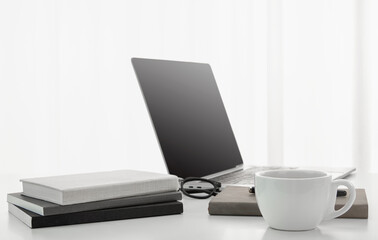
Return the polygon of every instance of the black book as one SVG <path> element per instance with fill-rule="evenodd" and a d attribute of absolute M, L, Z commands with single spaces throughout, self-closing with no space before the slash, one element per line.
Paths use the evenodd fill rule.
<path fill-rule="evenodd" d="M 12 204 L 35 213 L 45 216 L 78 212 L 87 211 L 110 208 L 122 207 L 155 203 L 176 201 L 182 199 L 181 192 L 175 191 L 173 192 L 169 192 L 129 197 L 120 198 L 91 202 L 77 204 L 67 205 L 60 205 L 42 200 L 25 196 L 20 193 L 12 193 L 7 195 L 7 201 Z"/>
<path fill-rule="evenodd" d="M 39 228 L 46 227 L 67 225 L 108 221 L 128 219 L 137 218 L 157 216 L 176 214 L 179 214 L 183 212 L 183 203 L 176 201 L 174 202 L 170 202 L 135 206 L 116 208 L 96 210 L 92 211 L 80 212 L 47 216 L 42 216 L 32 212 L 11 204 L 8 205 L 9 212 L 11 213 L 31 228 Z"/>

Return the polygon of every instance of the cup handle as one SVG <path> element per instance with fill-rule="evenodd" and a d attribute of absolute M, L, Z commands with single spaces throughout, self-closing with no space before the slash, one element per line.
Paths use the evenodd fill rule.
<path fill-rule="evenodd" d="M 354 185 L 350 182 L 346 180 L 341 179 L 335 180 L 331 183 L 330 194 L 330 207 L 329 207 L 326 215 L 323 220 L 328 220 L 336 218 L 348 211 L 352 206 L 354 202 L 356 197 L 356 193 Z M 336 198 L 338 186 L 342 186 L 340 185 L 348 187 L 349 192 L 349 198 L 347 202 L 341 209 L 337 210 L 334 209 L 335 207 Z"/>

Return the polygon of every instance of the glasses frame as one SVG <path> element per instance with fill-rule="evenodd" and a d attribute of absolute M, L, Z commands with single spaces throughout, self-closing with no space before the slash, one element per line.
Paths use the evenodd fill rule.
<path fill-rule="evenodd" d="M 180 189 L 182 193 L 186 196 L 197 199 L 206 199 L 212 196 L 215 196 L 220 192 L 221 184 L 220 182 L 213 181 L 208 179 L 196 177 L 189 177 L 180 181 Z M 208 183 L 212 185 L 214 187 L 213 188 L 209 190 L 207 189 L 199 189 L 195 188 L 191 189 L 186 189 L 184 188 L 184 184 L 192 181 L 200 181 Z M 205 196 L 200 196 L 192 195 L 195 193 L 203 193 L 208 194 Z"/>

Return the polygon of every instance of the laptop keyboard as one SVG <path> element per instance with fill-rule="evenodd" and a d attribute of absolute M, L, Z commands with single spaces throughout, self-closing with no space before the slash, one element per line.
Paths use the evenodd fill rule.
<path fill-rule="evenodd" d="M 249 168 L 234 172 L 223 175 L 216 177 L 210 179 L 216 181 L 223 183 L 221 184 L 228 184 L 249 185 L 253 185 L 254 181 L 254 177 L 256 172 L 268 170 L 286 169 L 288 168 L 282 167 L 253 167 Z"/>

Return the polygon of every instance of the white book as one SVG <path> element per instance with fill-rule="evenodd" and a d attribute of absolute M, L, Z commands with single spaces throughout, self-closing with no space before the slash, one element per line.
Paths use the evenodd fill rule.
<path fill-rule="evenodd" d="M 118 198 L 144 195 L 164 192 L 175 191 L 179 190 L 179 182 L 177 176 L 172 175 L 132 170 L 120 170 L 113 171 L 90 173 L 66 175 L 25 179 L 20 180 L 23 185 L 23 195 L 43 200 L 62 205 L 67 205 Z"/>

